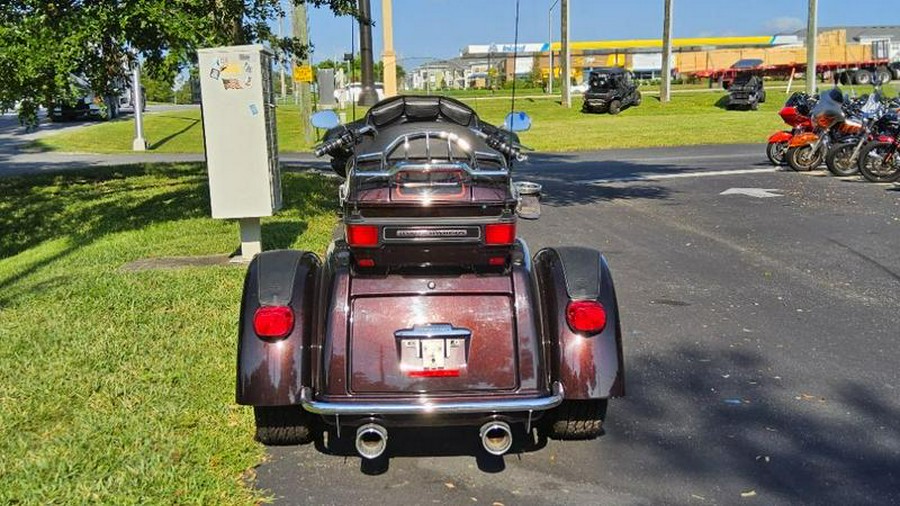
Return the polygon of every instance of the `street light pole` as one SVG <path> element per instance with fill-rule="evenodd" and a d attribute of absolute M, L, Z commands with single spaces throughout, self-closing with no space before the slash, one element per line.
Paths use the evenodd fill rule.
<path fill-rule="evenodd" d="M 817 0 L 809 0 L 808 13 L 808 22 L 806 38 L 807 52 L 807 66 L 805 75 L 806 79 L 806 91 L 808 95 L 814 95 L 817 87 L 817 18 Z"/>
<path fill-rule="evenodd" d="M 372 38 L 372 34 L 371 30 L 372 26 L 370 0 L 359 0 L 358 4 L 359 8 L 360 48 L 361 70 L 361 87 L 358 105 L 371 106 L 378 102 L 378 98 L 374 83 L 374 76 Z"/>
<path fill-rule="evenodd" d="M 549 9 L 548 10 L 548 36 L 549 44 L 548 48 L 549 58 L 549 69 L 548 90 L 548 94 L 553 94 L 554 62 L 552 44 L 552 11 L 559 1 L 560 0 L 554 0 Z"/>
<path fill-rule="evenodd" d="M 672 26 L 672 6 L 673 0 L 664 0 L 664 19 L 662 49 L 662 70 L 660 96 L 660 101 L 666 103 L 670 101 L 671 95 L 671 66 L 672 48 L 671 44 Z"/>
<path fill-rule="evenodd" d="M 135 136 L 133 140 L 133 151 L 145 151 L 147 148 L 147 143 L 144 137 L 143 120 L 143 97 L 141 92 L 140 69 L 140 62 L 136 59 L 133 64 L 132 73 L 132 84 L 133 98 L 132 102 L 134 110 L 135 126 Z"/>

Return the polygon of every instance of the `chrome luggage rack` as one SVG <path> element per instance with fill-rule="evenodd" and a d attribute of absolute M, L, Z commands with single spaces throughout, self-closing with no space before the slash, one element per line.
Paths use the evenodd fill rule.
<path fill-rule="evenodd" d="M 476 150 L 469 141 L 455 133 L 444 131 L 424 130 L 398 136 L 381 151 L 357 155 L 350 176 L 367 177 L 391 177 L 399 171 L 414 168 L 425 171 L 440 167 L 445 169 L 448 165 L 464 170 L 474 177 L 508 177 L 510 173 L 505 156 L 495 153 Z M 425 156 L 411 159 L 409 155 L 410 140 L 425 139 Z M 445 144 L 447 156 L 436 159 L 432 157 L 434 149 L 433 143 Z M 493 166 L 490 170 L 482 169 L 480 163 L 489 161 Z M 403 149 L 403 157 L 391 157 L 399 149 Z M 464 157 L 454 156 L 454 151 L 465 153 Z M 374 167 L 361 167 L 368 163 L 378 164 Z"/>

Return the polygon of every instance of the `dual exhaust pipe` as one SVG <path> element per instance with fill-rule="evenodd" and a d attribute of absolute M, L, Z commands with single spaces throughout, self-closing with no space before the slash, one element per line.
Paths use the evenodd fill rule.
<path fill-rule="evenodd" d="M 369 423 L 359 427 L 356 434 L 355 447 L 361 457 L 369 460 L 378 458 L 386 451 L 388 438 L 387 429 L 382 425 L 375 423 Z M 503 455 L 511 448 L 513 440 L 511 429 L 508 423 L 501 421 L 491 421 L 482 425 L 479 431 L 479 437 L 485 451 L 492 455 L 499 456 Z"/>

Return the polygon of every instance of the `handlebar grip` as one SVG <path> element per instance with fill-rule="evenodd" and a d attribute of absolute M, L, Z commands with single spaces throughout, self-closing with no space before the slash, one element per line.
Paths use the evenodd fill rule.
<path fill-rule="evenodd" d="M 338 138 L 324 143 L 317 147 L 314 152 L 317 157 L 320 157 L 342 147 L 346 144 L 344 137 L 340 137 Z"/>

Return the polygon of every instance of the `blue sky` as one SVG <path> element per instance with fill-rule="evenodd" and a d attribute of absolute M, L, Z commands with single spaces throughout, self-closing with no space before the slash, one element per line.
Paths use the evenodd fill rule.
<path fill-rule="evenodd" d="M 422 57 L 441 58 L 456 56 L 465 45 L 513 42 L 515 0 L 394 0 L 394 44 L 402 65 L 410 69 L 422 62 Z M 805 27 L 807 0 L 674 0 L 674 37 L 685 37 L 728 35 L 768 35 L 783 31 L 791 31 Z M 573 40 L 590 40 L 661 37 L 663 0 L 570 0 L 571 36 Z M 900 25 L 900 8 L 890 0 L 819 0 L 819 26 L 846 25 Z M 314 9 L 310 10 L 310 35 L 314 47 L 314 61 L 332 58 L 350 50 L 351 19 L 336 18 L 328 9 Z M 519 42 L 542 42 L 548 39 L 548 9 L 553 0 L 520 0 Z M 371 0 L 376 27 L 373 31 L 376 59 L 381 51 L 381 0 Z M 559 5 L 553 11 L 555 41 L 559 39 Z"/>

